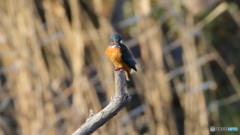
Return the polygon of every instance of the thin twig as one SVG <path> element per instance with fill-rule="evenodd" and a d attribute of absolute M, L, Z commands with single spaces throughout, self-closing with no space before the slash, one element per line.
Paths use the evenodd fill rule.
<path fill-rule="evenodd" d="M 115 94 L 112 98 L 110 103 L 102 110 L 99 113 L 95 114 L 94 114 L 92 110 L 90 111 L 91 113 L 85 123 L 72 134 L 73 135 L 88 135 L 92 133 L 96 130 L 103 125 L 114 116 L 124 107 L 126 106 L 129 101 L 130 103 L 131 98 L 126 92 L 125 90 L 126 86 L 125 76 L 123 70 L 119 70 L 115 72 Z"/>

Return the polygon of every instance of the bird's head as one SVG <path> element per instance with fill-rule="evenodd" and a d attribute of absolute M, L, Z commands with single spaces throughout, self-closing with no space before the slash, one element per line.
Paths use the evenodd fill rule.
<path fill-rule="evenodd" d="M 121 35 L 117 33 L 115 33 L 110 36 L 110 40 L 114 43 L 118 43 L 117 44 L 121 43 L 122 39 Z"/>

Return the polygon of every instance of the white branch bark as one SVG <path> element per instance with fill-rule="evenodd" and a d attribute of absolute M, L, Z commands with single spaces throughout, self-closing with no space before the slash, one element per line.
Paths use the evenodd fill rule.
<path fill-rule="evenodd" d="M 126 106 L 129 101 L 130 103 L 131 97 L 126 93 L 125 88 L 126 90 L 126 84 L 125 75 L 122 69 L 121 70 L 115 71 L 115 95 L 111 98 L 111 102 L 102 110 L 99 113 L 95 114 L 90 110 L 90 116 L 82 126 L 75 131 L 72 135 L 89 135 L 93 133 L 96 130 L 103 125 L 114 116 L 124 107 Z"/>

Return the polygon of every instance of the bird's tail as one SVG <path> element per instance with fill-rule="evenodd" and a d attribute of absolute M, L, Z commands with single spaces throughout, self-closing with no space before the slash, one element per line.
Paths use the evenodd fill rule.
<path fill-rule="evenodd" d="M 130 71 L 124 71 L 126 78 L 127 81 L 130 81 Z"/>

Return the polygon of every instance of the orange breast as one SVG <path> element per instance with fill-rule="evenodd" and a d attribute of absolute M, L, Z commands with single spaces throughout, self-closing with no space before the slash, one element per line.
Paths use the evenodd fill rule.
<path fill-rule="evenodd" d="M 116 67 L 120 68 L 124 68 L 126 64 L 122 61 L 121 57 L 122 53 L 121 55 L 121 49 L 119 48 L 113 48 L 110 46 L 108 46 L 105 53 L 110 59 L 113 63 L 115 66 Z"/>
<path fill-rule="evenodd" d="M 110 59 L 113 63 L 116 69 L 117 68 L 123 68 L 126 76 L 126 79 L 129 80 L 130 76 L 130 74 L 131 68 L 127 66 L 127 65 L 121 58 L 122 53 L 121 55 L 121 49 L 119 48 L 113 48 L 110 46 L 108 46 L 105 52 L 105 53 Z"/>
<path fill-rule="evenodd" d="M 120 48 L 113 48 L 110 46 L 108 46 L 105 53 L 111 60 L 113 63 L 116 62 L 121 62 L 122 61 L 121 56 L 122 55 L 121 50 Z"/>
<path fill-rule="evenodd" d="M 109 58 L 114 60 L 115 61 L 120 61 L 118 62 L 122 61 L 121 58 L 121 49 L 119 48 L 113 48 L 110 46 L 108 46 L 105 53 Z"/>

